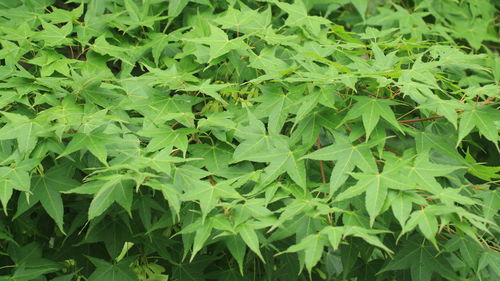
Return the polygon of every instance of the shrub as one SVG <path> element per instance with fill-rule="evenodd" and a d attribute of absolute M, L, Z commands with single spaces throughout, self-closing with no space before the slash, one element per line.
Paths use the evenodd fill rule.
<path fill-rule="evenodd" d="M 498 280 L 500 275 L 498 250 L 499 166 L 498 130 L 500 122 L 497 99 L 500 71 L 497 6 L 489 0 L 464 1 L 304 0 L 286 1 L 216 0 L 5 0 L 0 3 L 0 107 L 0 199 L 3 209 L 0 219 L 0 280 L 121 280 Z"/>

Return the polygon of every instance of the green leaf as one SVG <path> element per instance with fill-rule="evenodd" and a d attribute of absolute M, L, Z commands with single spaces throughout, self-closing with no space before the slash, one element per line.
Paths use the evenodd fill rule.
<path fill-rule="evenodd" d="M 242 50 L 250 47 L 244 42 L 244 37 L 240 37 L 233 39 L 229 40 L 227 34 L 222 30 L 214 25 L 210 25 L 210 36 L 201 38 L 193 39 L 185 39 L 188 41 L 204 44 L 209 46 L 209 62 L 210 62 L 219 57 L 226 54 L 232 50 Z"/>
<path fill-rule="evenodd" d="M 228 103 L 223 99 L 222 98 L 218 92 L 219 91 L 231 85 L 227 84 L 210 84 L 210 80 L 205 80 L 202 84 L 194 86 L 195 85 L 190 85 L 184 88 L 180 89 L 181 91 L 196 92 L 200 92 L 209 96 L 219 101 L 224 104 Z"/>
<path fill-rule="evenodd" d="M 168 11 L 168 16 L 173 18 L 178 16 L 189 2 L 189 0 L 171 0 L 170 2 L 169 0 Z"/>
<path fill-rule="evenodd" d="M 227 11 L 221 16 L 217 17 L 215 20 L 216 23 L 222 26 L 223 29 L 229 29 L 235 31 L 239 33 L 251 33 L 261 31 L 265 29 L 269 25 L 271 21 L 271 11 L 269 8 L 261 13 L 256 10 L 253 10 L 247 7 L 240 3 L 241 7 L 241 10 L 228 7 Z"/>
<path fill-rule="evenodd" d="M 288 14 L 288 16 L 285 22 L 286 25 L 293 26 L 303 27 L 305 28 L 314 35 L 318 35 L 321 29 L 321 25 L 330 24 L 330 22 L 328 19 L 316 16 L 312 16 L 308 15 L 307 10 L 302 0 L 297 0 L 292 4 L 281 2 L 274 2 L 277 6 Z"/>
<path fill-rule="evenodd" d="M 394 215 L 402 227 L 404 227 L 406 221 L 410 215 L 412 208 L 412 198 L 404 192 L 402 191 L 401 191 L 397 193 L 391 204 L 391 208 Z"/>
<path fill-rule="evenodd" d="M 330 181 L 330 196 L 346 182 L 350 172 L 352 172 L 355 167 L 359 167 L 363 172 L 374 172 L 378 170 L 375 163 L 373 156 L 370 151 L 370 147 L 374 145 L 370 143 L 357 144 L 352 145 L 350 141 L 343 136 L 337 135 L 336 138 L 336 142 L 332 145 L 325 147 L 303 157 L 303 158 L 319 160 L 332 160 L 337 161 L 331 174 Z"/>
<path fill-rule="evenodd" d="M 202 213 L 203 221 L 209 213 L 217 204 L 219 199 L 238 199 L 243 197 L 235 190 L 235 188 L 230 181 L 218 182 L 213 184 L 203 181 L 197 181 L 195 186 L 192 187 L 182 195 L 182 201 L 192 201 L 196 200 L 199 202 Z"/>
<path fill-rule="evenodd" d="M 454 272 L 455 271 L 450 270 L 451 266 L 446 259 L 441 256 L 436 257 L 437 253 L 434 248 L 429 246 L 417 236 L 414 236 L 405 242 L 401 251 L 397 253 L 389 264 L 383 268 L 381 272 L 392 270 L 400 270 L 409 268 L 411 273 L 412 280 L 417 280 L 430 281 L 434 272 L 439 273 L 442 277 L 450 279 L 458 278 Z"/>
<path fill-rule="evenodd" d="M 344 228 L 342 227 L 327 227 L 322 230 L 323 233 L 327 233 L 326 234 L 330 243 L 330 246 L 333 247 L 334 250 L 337 250 L 339 246 L 343 236 L 344 232 Z"/>
<path fill-rule="evenodd" d="M 438 223 L 436 217 L 432 212 L 427 210 L 425 208 L 418 211 L 413 212 L 410 218 L 406 223 L 401 234 L 401 235 L 415 227 L 417 225 L 424 236 L 436 246 L 437 244 L 435 237 L 437 233 L 438 229 Z"/>
<path fill-rule="evenodd" d="M 64 210 L 63 201 L 61 197 L 60 192 L 68 191 L 70 189 L 77 186 L 78 182 L 70 177 L 67 173 L 67 170 L 62 166 L 51 168 L 47 173 L 33 178 L 33 184 L 34 186 L 32 191 L 34 195 L 30 200 L 39 201 L 47 212 L 54 220 L 61 231 L 64 233 L 63 222 Z"/>
<path fill-rule="evenodd" d="M 146 148 L 147 151 L 157 151 L 165 149 L 165 150 L 170 151 L 172 147 L 176 147 L 185 153 L 187 152 L 188 141 L 186 136 L 189 131 L 181 129 L 175 130 L 168 126 L 163 126 L 159 127 L 153 126 L 149 126 L 151 127 L 146 127 L 138 132 L 139 135 L 146 137 L 151 138 Z"/>
<path fill-rule="evenodd" d="M 359 96 L 354 98 L 358 101 L 350 110 L 343 120 L 341 124 L 347 121 L 357 118 L 361 116 L 362 118 L 366 133 L 366 139 L 368 140 L 371 133 L 379 121 L 380 117 L 384 119 L 388 122 L 395 128 L 402 131 L 400 125 L 396 119 L 394 114 L 390 107 L 392 105 L 397 105 L 398 103 L 391 100 L 382 99 L 370 97 Z"/>
<path fill-rule="evenodd" d="M 135 281 L 139 280 L 130 268 L 129 265 L 131 261 L 130 259 L 124 259 L 120 262 L 111 264 L 103 260 L 91 257 L 87 257 L 96 267 L 95 271 L 90 275 L 88 280 L 91 281 L 105 280 L 116 281 L 120 280 L 127 281 Z"/>
<path fill-rule="evenodd" d="M 192 261 L 196 254 L 197 253 L 201 250 L 208 238 L 209 238 L 212 231 L 213 226 L 211 221 L 207 221 L 209 222 L 203 223 L 201 227 L 198 226 L 196 231 L 195 232 L 194 240 L 193 245 L 193 249 L 190 261 Z"/>
<path fill-rule="evenodd" d="M 37 34 L 37 38 L 44 41 L 44 47 L 51 47 L 69 44 L 72 40 L 66 37 L 73 31 L 73 26 L 71 22 L 67 23 L 60 28 L 59 28 L 52 24 L 46 22 L 42 20 L 41 22 L 44 29 Z"/>
<path fill-rule="evenodd" d="M 91 133 L 80 133 L 75 135 L 68 144 L 65 149 L 58 157 L 63 157 L 72 153 L 83 149 L 87 149 L 98 159 L 104 164 L 107 165 L 107 152 L 106 145 L 117 141 L 117 136 L 108 135 L 97 131 L 95 131 Z"/>
<path fill-rule="evenodd" d="M 489 140 L 496 144 L 499 140 L 498 131 L 494 123 L 500 119 L 500 115 L 497 110 L 492 109 L 488 106 L 469 106 L 464 112 L 461 116 L 458 133 L 458 138 L 457 145 L 461 142 L 464 137 L 469 134 L 474 127 L 477 127 L 480 133 L 486 137 Z"/>
<path fill-rule="evenodd" d="M 243 264 L 246 251 L 246 249 L 245 242 L 237 235 L 228 235 L 226 239 L 226 244 L 232 256 L 234 257 L 238 264 L 240 272 L 243 276 Z"/>
<path fill-rule="evenodd" d="M 88 219 L 90 220 L 98 216 L 99 216 L 115 202 L 120 205 L 130 214 L 133 192 L 133 182 L 125 175 L 120 175 L 116 174 L 109 177 L 109 178 L 102 180 L 98 180 L 94 182 L 87 183 L 79 187 L 66 191 L 69 193 L 94 194 L 94 197 L 90 205 L 88 212 Z"/>
<path fill-rule="evenodd" d="M 312 268 L 316 265 L 322 256 L 325 244 L 325 241 L 319 233 L 317 234 L 313 234 L 309 235 L 302 239 L 299 243 L 289 247 L 285 252 L 291 252 L 304 251 L 305 257 L 305 264 L 308 271 L 311 272 Z"/>
<path fill-rule="evenodd" d="M 381 211 L 387 195 L 387 188 L 403 190 L 414 188 L 414 184 L 409 183 L 405 176 L 400 175 L 400 166 L 389 163 L 387 163 L 382 173 L 355 173 L 351 175 L 359 180 L 355 185 L 348 188 L 336 197 L 334 201 L 342 201 L 359 195 L 366 192 L 365 201 L 365 206 L 370 218 L 370 226 L 373 226 L 376 217 Z"/>
<path fill-rule="evenodd" d="M 17 139 L 19 149 L 21 153 L 26 153 L 31 152 L 36 145 L 37 141 L 37 136 L 43 133 L 45 129 L 39 124 L 34 120 L 27 117 L 23 115 L 13 113 L 5 112 L 1 113 L 10 121 L 7 125 L 3 126 L 0 130 L 0 140 Z"/>
<path fill-rule="evenodd" d="M 419 187 L 424 190 L 427 190 L 433 193 L 438 193 L 442 191 L 442 186 L 436 181 L 435 177 L 444 177 L 456 170 L 460 169 L 465 167 L 456 166 L 436 164 L 429 161 L 429 155 L 426 153 L 418 154 L 414 161 L 413 166 L 409 167 L 405 167 L 406 172 L 409 179 L 418 184 Z"/>
<path fill-rule="evenodd" d="M 257 235 L 255 231 L 252 227 L 252 226 L 247 223 L 246 223 L 239 225 L 236 229 L 242 239 L 251 250 L 261 259 L 263 263 L 267 263 L 266 262 L 262 255 L 260 251 L 259 240 Z"/>

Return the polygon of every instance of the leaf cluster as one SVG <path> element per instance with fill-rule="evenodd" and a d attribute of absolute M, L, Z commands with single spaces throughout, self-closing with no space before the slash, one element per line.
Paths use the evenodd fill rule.
<path fill-rule="evenodd" d="M 500 59 L 498 55 L 498 2 L 486 0 L 398 0 L 292 0 L 2 0 L 0 8 L 0 280 L 24 281 L 183 280 L 495 280 L 500 279 L 498 229 L 500 203 L 499 106 Z"/>

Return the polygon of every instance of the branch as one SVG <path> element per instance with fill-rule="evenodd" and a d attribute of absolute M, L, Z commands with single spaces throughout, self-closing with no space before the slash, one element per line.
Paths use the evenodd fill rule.
<path fill-rule="evenodd" d="M 324 165 L 322 160 L 320 160 L 320 168 L 322 179 L 322 183 L 325 184 L 326 182 L 326 178 L 325 174 Z M 321 149 L 320 137 L 318 136 L 317 140 L 316 141 L 316 145 L 318 150 Z"/>
<path fill-rule="evenodd" d="M 439 115 L 437 116 L 425 118 L 415 119 L 407 120 L 403 120 L 397 122 L 401 123 L 414 123 L 423 121 L 432 120 L 443 118 L 445 117 L 441 115 Z"/>
<path fill-rule="evenodd" d="M 443 118 L 446 116 L 439 115 L 437 116 L 417 119 L 405 120 L 397 121 L 400 123 L 412 123 L 424 121 L 438 119 Z M 497 98 L 493 97 L 489 97 L 489 98 L 480 104 L 481 105 L 486 105 L 492 102 Z M 461 110 L 457 110 L 457 113 L 461 113 L 463 111 Z"/>
<path fill-rule="evenodd" d="M 490 103 L 495 100 L 495 97 L 489 97 L 488 99 L 481 103 L 481 105 L 486 105 Z"/>

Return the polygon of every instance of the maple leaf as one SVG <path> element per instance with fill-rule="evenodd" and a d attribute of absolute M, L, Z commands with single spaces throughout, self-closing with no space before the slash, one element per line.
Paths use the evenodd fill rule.
<path fill-rule="evenodd" d="M 402 131 L 400 125 L 396 119 L 394 114 L 390 107 L 392 105 L 397 105 L 398 103 L 391 100 L 381 99 L 369 97 L 361 96 L 352 97 L 358 101 L 349 111 L 339 126 L 345 122 L 359 117 L 361 116 L 366 133 L 366 139 L 368 140 L 371 133 L 379 121 L 380 117 L 384 119 L 388 122 L 395 128 Z"/>
<path fill-rule="evenodd" d="M 207 37 L 192 39 L 184 39 L 187 41 L 204 44 L 209 46 L 209 62 L 210 62 L 219 57 L 226 54 L 232 50 L 237 50 L 246 49 L 250 47 L 244 42 L 245 37 L 240 37 L 230 40 L 225 32 L 219 28 L 213 25 L 210 25 L 210 30 L 211 34 Z"/>
<path fill-rule="evenodd" d="M 497 128 L 495 124 L 500 118 L 500 113 L 492 108 L 482 105 L 484 106 L 468 106 L 464 111 L 461 117 L 459 124 L 457 146 L 466 135 L 470 133 L 473 128 L 476 127 L 479 129 L 479 132 L 496 145 L 498 150 L 498 143 L 499 137 Z"/>
<path fill-rule="evenodd" d="M 321 25 L 330 24 L 329 20 L 325 18 L 316 16 L 312 16 L 308 15 L 307 10 L 302 0 L 295 0 L 293 4 L 290 4 L 282 2 L 274 2 L 275 4 L 288 14 L 285 24 L 291 26 L 295 26 L 304 27 L 310 32 L 314 35 L 318 35 L 321 29 Z"/>
<path fill-rule="evenodd" d="M 192 201 L 196 200 L 199 202 L 202 213 L 203 221 L 210 211 L 218 204 L 218 200 L 222 198 L 227 200 L 228 199 L 241 199 L 242 197 L 235 189 L 232 185 L 232 181 L 224 181 L 211 184 L 211 183 L 204 181 L 196 181 L 196 185 L 192 188 L 191 188 L 182 195 L 182 201 L 187 201 L 185 200 Z"/>
<path fill-rule="evenodd" d="M 403 163 L 386 163 L 382 173 L 375 172 L 355 173 L 350 174 L 359 181 L 355 185 L 348 188 L 337 196 L 334 200 L 339 201 L 345 200 L 359 195 L 365 192 L 365 206 L 370 218 L 370 225 L 372 226 L 376 218 L 384 205 L 389 188 L 399 190 L 406 190 L 414 188 L 415 184 L 412 183 L 404 176 L 400 172 Z"/>
<path fill-rule="evenodd" d="M 370 149 L 375 143 L 352 144 L 348 137 L 337 134 L 335 136 L 336 142 L 329 146 L 324 147 L 309 154 L 301 158 L 320 160 L 331 160 L 336 162 L 331 174 L 330 181 L 330 192 L 329 196 L 333 196 L 333 193 L 344 184 L 348 177 L 349 173 L 353 171 L 355 167 L 359 167 L 363 171 L 369 173 L 378 171 Z"/>
<path fill-rule="evenodd" d="M 413 236 L 404 243 L 403 247 L 395 256 L 391 262 L 380 271 L 380 273 L 391 270 L 395 270 L 410 269 L 412 280 L 430 281 L 434 272 L 447 279 L 452 280 L 458 278 L 454 272 L 450 270 L 451 266 L 446 259 L 441 256 L 439 256 L 434 247 L 428 245 L 417 236 Z"/>

